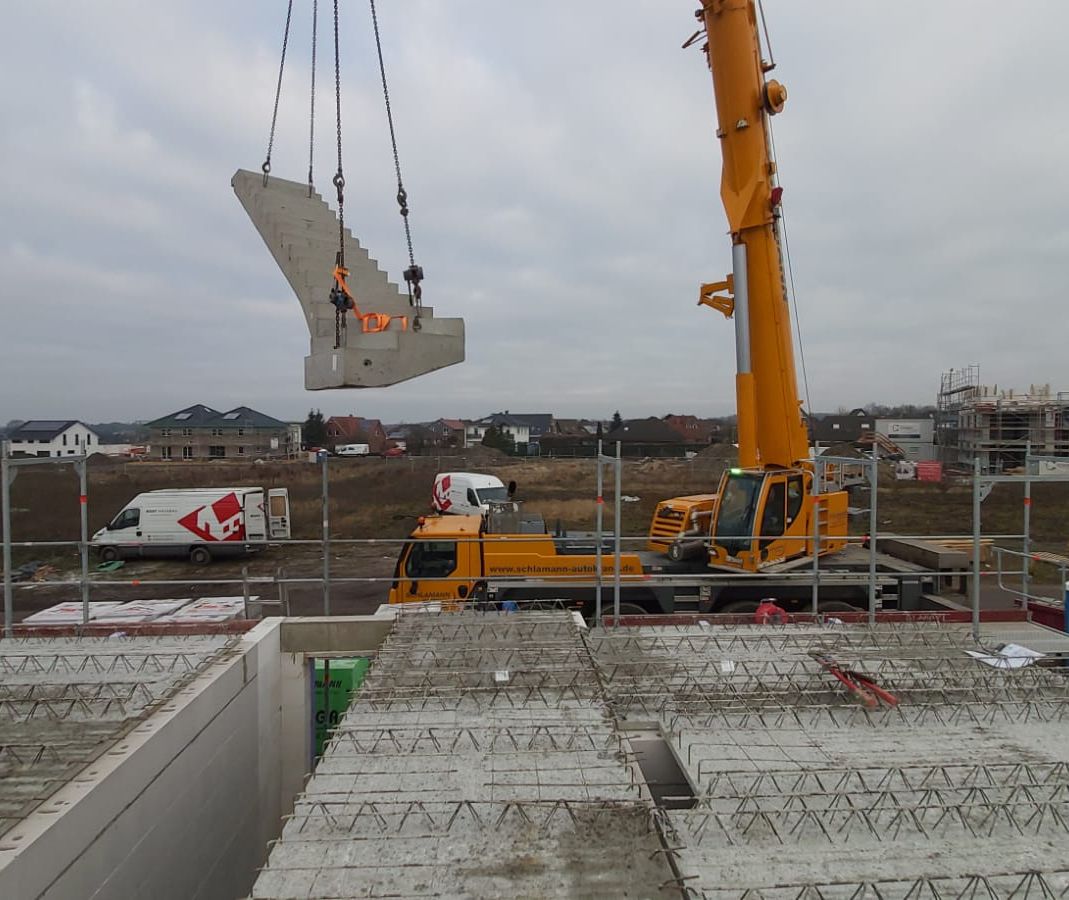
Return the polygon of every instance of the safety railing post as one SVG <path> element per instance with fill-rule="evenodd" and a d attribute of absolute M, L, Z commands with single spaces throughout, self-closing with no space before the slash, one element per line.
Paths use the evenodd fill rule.
<path fill-rule="evenodd" d="M 871 464 L 870 484 L 869 537 L 869 610 L 868 621 L 870 626 L 874 626 L 876 621 L 877 590 L 876 585 L 877 555 L 877 541 L 876 537 L 878 524 L 877 511 L 878 483 L 878 458 L 875 454 Z"/>
<path fill-rule="evenodd" d="M 978 456 L 974 458 L 973 477 L 973 548 L 971 593 L 972 607 L 972 636 L 974 641 L 979 642 L 980 634 L 980 545 L 981 521 L 981 495 L 980 460 Z"/>
<path fill-rule="evenodd" d="M 79 477 L 80 535 L 81 590 L 82 604 L 82 625 L 88 625 L 90 618 L 90 595 L 88 553 L 88 525 L 87 468 L 88 458 L 76 463 Z"/>
<path fill-rule="evenodd" d="M 819 460 L 814 460 L 812 499 L 813 544 L 811 612 L 814 616 L 818 616 L 819 602 L 819 583 L 820 573 L 819 569 L 820 539 L 821 488 L 824 475 L 824 467 Z"/>
<path fill-rule="evenodd" d="M 1022 607 L 1027 614 L 1030 585 L 1030 524 L 1031 494 L 1031 446 L 1030 442 L 1026 444 L 1025 461 L 1023 512 L 1022 567 L 1021 579 L 1022 583 Z"/>
<path fill-rule="evenodd" d="M 619 626 L 621 591 L 621 541 L 622 503 L 621 499 L 622 471 L 621 441 L 616 441 L 615 475 L 615 500 L 614 523 L 614 628 Z"/>
<path fill-rule="evenodd" d="M 596 470 L 596 537 L 595 608 L 594 627 L 600 628 L 602 616 L 603 556 L 603 513 L 604 509 L 603 490 L 603 473 L 602 442 L 600 437 L 597 443 Z"/>
<path fill-rule="evenodd" d="M 8 452 L 9 446 L 7 441 L 1 441 L 0 446 L 0 486 L 2 490 L 3 565 L 4 613 L 4 635 L 10 638 L 13 634 L 13 588 L 10 487 L 11 483 Z"/>
<path fill-rule="evenodd" d="M 330 532 L 329 509 L 329 489 L 328 454 L 324 451 L 320 451 L 322 464 L 322 541 L 323 563 L 323 615 L 328 617 L 331 613 L 330 580 Z"/>

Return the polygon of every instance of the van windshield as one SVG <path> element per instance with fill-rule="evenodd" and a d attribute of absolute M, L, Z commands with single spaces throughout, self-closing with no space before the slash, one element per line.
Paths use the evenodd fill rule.
<path fill-rule="evenodd" d="M 507 488 L 503 487 L 489 487 L 478 489 L 477 494 L 480 504 L 492 502 L 504 502 L 508 500 Z"/>

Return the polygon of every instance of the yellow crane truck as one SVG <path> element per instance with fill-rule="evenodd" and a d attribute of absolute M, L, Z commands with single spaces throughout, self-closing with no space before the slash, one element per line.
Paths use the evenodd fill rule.
<path fill-rule="evenodd" d="M 598 558 L 596 536 L 588 533 L 550 533 L 540 515 L 524 513 L 519 503 L 495 505 L 485 515 L 433 516 L 421 518 L 398 555 L 389 596 L 389 603 L 440 602 L 447 607 L 484 600 L 500 603 L 511 600 L 521 605 L 533 601 L 559 601 L 591 618 L 595 613 Z M 672 559 L 660 551 L 646 549 L 620 554 L 621 613 L 626 615 L 704 612 L 749 613 L 765 596 L 773 596 L 788 610 L 808 610 L 812 594 L 805 561 L 784 562 L 761 573 L 718 573 L 711 571 L 703 558 Z M 859 551 L 853 566 L 821 574 L 821 612 L 848 611 L 868 602 L 868 555 Z M 602 535 L 601 573 L 603 612 L 612 613 L 615 566 L 611 535 Z M 880 584 L 882 592 L 894 593 L 901 578 L 914 576 L 910 568 L 885 559 Z"/>

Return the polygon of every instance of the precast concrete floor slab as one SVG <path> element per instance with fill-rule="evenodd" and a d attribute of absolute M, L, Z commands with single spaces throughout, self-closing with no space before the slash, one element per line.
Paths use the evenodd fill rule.
<path fill-rule="evenodd" d="M 185 635 L 165 637 L 69 637 L 0 639 L 0 836 L 8 832 L 207 666 L 233 643 L 226 635 Z"/>
<path fill-rule="evenodd" d="M 566 613 L 401 614 L 297 805 L 254 888 L 255 898 L 484 897 L 933 898 L 937 897 L 1044 898 L 1069 894 L 1069 871 L 1058 852 L 1069 837 L 1069 686 L 1061 660 L 1069 655 L 1069 637 L 1033 625 L 984 625 L 977 644 L 968 626 L 923 622 L 854 626 L 657 626 L 588 632 Z M 675 759 L 686 796 L 667 797 L 647 784 L 638 761 L 652 743 Z M 869 678 L 896 700 L 870 706 L 829 670 L 830 663 Z M 1007 641 L 1044 652 L 1044 659 L 1015 669 L 993 666 Z"/>

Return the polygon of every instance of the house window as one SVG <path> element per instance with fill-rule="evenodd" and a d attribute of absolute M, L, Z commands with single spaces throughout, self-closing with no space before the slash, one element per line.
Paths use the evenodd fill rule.
<path fill-rule="evenodd" d="M 65 448 L 68 444 L 67 435 L 65 432 L 62 436 L 62 443 Z"/>
<path fill-rule="evenodd" d="M 213 459 L 218 459 L 225 458 L 226 454 L 226 449 L 224 445 L 213 445 L 209 447 L 209 457 Z"/>
<path fill-rule="evenodd" d="M 90 435 L 86 435 L 85 440 L 86 447 L 92 443 L 92 436 Z"/>
<path fill-rule="evenodd" d="M 191 446 L 186 446 L 182 448 L 182 459 L 192 459 L 194 456 L 194 448 Z"/>
<path fill-rule="evenodd" d="M 243 428 L 237 428 L 237 434 L 242 437 L 245 433 L 245 429 Z"/>
<path fill-rule="evenodd" d="M 192 436 L 193 432 L 192 428 L 182 428 L 182 436 L 188 437 Z"/>
<path fill-rule="evenodd" d="M 223 432 L 222 428 L 211 428 L 211 436 L 222 436 Z"/>
<path fill-rule="evenodd" d="M 168 460 L 172 460 L 172 446 L 162 446 L 161 449 L 161 459 Z"/>
<path fill-rule="evenodd" d="M 245 453 L 245 447 L 241 445 L 240 444 L 237 448 L 237 454 L 242 457 Z"/>
<path fill-rule="evenodd" d="M 161 437 L 170 437 L 172 432 L 170 428 L 162 428 L 160 431 Z"/>

